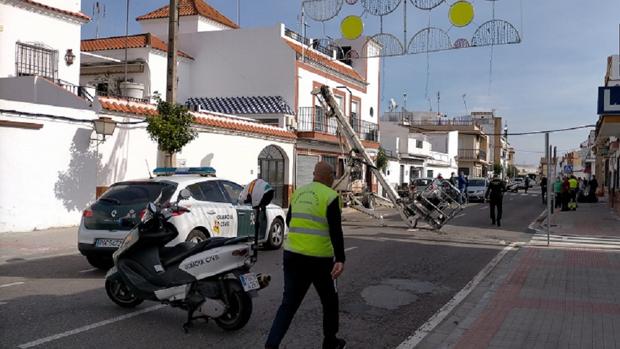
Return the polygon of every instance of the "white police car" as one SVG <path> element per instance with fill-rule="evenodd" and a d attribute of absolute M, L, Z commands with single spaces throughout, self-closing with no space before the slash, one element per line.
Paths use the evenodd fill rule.
<path fill-rule="evenodd" d="M 244 187 L 231 181 L 215 177 L 215 171 L 212 167 L 182 168 L 159 168 L 154 171 L 156 177 L 138 180 L 123 181 L 112 185 L 100 198 L 84 211 L 78 232 L 78 249 L 94 267 L 105 269 L 112 266 L 112 253 L 117 249 L 132 226 L 139 221 L 148 202 L 153 202 L 161 195 L 159 202 L 164 203 L 177 200 L 180 191 L 186 188 L 193 194 L 190 199 L 181 201 L 180 205 L 190 210 L 178 214 L 170 219 L 173 228 L 177 230 L 179 236 L 167 245 L 171 246 L 183 241 L 201 241 L 214 236 L 234 237 L 254 234 L 254 212 L 251 206 L 238 203 L 238 197 Z M 286 231 L 285 214 L 281 207 L 271 204 L 266 209 L 267 224 L 261 224 L 262 227 L 270 227 L 260 233 L 261 241 L 266 248 L 276 249 L 281 247 Z"/>

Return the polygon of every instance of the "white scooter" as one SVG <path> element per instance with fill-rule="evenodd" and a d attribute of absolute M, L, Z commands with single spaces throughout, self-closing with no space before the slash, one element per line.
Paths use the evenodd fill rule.
<path fill-rule="evenodd" d="M 256 295 L 257 291 L 268 286 L 271 277 L 266 274 L 256 274 L 249 272 L 257 259 L 257 245 L 260 219 L 256 219 L 254 241 L 249 237 L 230 238 L 216 237 L 198 243 L 184 242 L 172 247 L 164 247 L 179 234 L 165 223 L 177 212 L 186 209 L 178 205 L 179 201 L 190 198 L 190 192 L 185 189 L 180 192 L 177 202 L 163 208 L 155 203 L 149 203 L 142 221 L 129 232 L 119 249 L 113 254 L 114 266 L 106 275 L 105 288 L 109 298 L 121 307 L 132 308 L 146 300 L 156 301 L 186 310 L 188 319 L 183 326 L 186 333 L 196 319 L 214 319 L 218 326 L 226 330 L 237 330 L 245 326 L 249 320 L 252 312 L 252 296 Z M 255 211 L 255 217 L 262 213 L 273 197 L 273 191 L 267 182 L 256 180 L 246 187 L 242 194 L 245 202 L 251 201 Z"/>

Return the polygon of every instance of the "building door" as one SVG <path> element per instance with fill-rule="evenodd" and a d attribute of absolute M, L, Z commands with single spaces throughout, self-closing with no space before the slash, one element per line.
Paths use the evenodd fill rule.
<path fill-rule="evenodd" d="M 272 203 L 278 205 L 282 205 L 283 199 L 285 168 L 285 160 L 282 151 L 276 146 L 271 145 L 263 149 L 258 158 L 259 169 L 259 173 L 258 177 L 268 182 L 274 190 L 274 196 Z"/>

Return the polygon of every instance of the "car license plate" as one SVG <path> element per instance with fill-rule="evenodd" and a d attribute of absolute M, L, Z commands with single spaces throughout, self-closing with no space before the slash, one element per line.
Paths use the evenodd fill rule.
<path fill-rule="evenodd" d="M 96 239 L 95 244 L 96 248 L 97 247 L 117 248 L 120 247 L 123 241 L 122 239 Z"/>
<path fill-rule="evenodd" d="M 248 274 L 240 275 L 239 277 L 245 292 L 253 290 L 261 288 L 260 287 L 260 285 L 256 276 L 256 274 L 252 273 L 246 273 Z"/>

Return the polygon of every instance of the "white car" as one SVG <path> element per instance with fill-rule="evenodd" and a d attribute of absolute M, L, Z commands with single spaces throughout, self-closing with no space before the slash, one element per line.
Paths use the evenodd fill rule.
<path fill-rule="evenodd" d="M 119 246 L 132 226 L 139 221 L 148 202 L 154 202 L 161 194 L 160 203 L 176 201 L 181 190 L 186 188 L 193 194 L 190 199 L 181 201 L 180 205 L 190 210 L 171 218 L 169 222 L 178 233 L 178 237 L 167 245 L 173 246 L 182 241 L 193 241 L 198 242 L 215 236 L 232 237 L 254 235 L 254 211 L 251 206 L 238 203 L 238 197 L 244 187 L 231 181 L 214 177 L 215 171 L 211 168 L 193 168 L 189 170 L 169 169 L 156 169 L 161 174 L 153 178 L 120 182 L 112 185 L 100 198 L 84 211 L 78 231 L 78 249 L 94 267 L 105 269 L 112 266 L 112 254 Z M 267 248 L 276 249 L 281 247 L 287 229 L 285 223 L 285 214 L 281 207 L 271 204 L 266 209 L 267 224 L 261 224 L 260 241 Z"/>
<path fill-rule="evenodd" d="M 470 202 L 474 201 L 478 201 L 485 202 L 485 193 L 489 183 L 488 179 L 480 177 L 474 177 L 468 178 L 467 191 L 467 197 Z"/>

